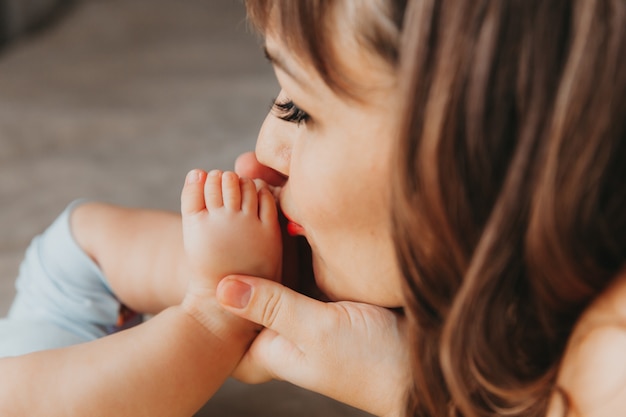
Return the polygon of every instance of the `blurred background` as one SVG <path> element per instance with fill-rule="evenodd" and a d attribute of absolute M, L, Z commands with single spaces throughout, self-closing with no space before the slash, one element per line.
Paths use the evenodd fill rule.
<path fill-rule="evenodd" d="M 119 204 L 178 211 L 180 191 L 186 172 L 193 167 L 231 169 L 237 155 L 254 147 L 256 135 L 278 87 L 259 47 L 260 41 L 246 25 L 244 5 L 238 0 L 0 0 L 0 314 L 5 315 L 14 294 L 14 282 L 22 255 L 32 237 L 44 230 L 71 200 L 82 197 Z M 365 415 L 328 399 L 279 382 L 250 387 L 230 380 L 197 416 L 361 416 Z"/>

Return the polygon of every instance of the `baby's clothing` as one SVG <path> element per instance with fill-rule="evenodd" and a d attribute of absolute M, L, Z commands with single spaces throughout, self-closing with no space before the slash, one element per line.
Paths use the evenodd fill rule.
<path fill-rule="evenodd" d="M 22 262 L 16 283 L 17 295 L 6 318 L 0 320 L 0 357 L 13 356 L 41 350 L 67 346 L 96 339 L 109 333 L 118 323 L 121 306 L 109 287 L 101 270 L 76 242 L 70 229 L 70 213 L 81 201 L 72 202 L 46 231 L 33 239 Z"/>

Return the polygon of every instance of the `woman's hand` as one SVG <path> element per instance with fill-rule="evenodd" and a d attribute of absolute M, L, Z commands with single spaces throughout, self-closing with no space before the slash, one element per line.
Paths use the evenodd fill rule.
<path fill-rule="evenodd" d="M 259 383 L 273 378 L 284 380 L 380 416 L 390 416 L 401 415 L 404 396 L 410 378 L 404 328 L 405 318 L 387 309 L 364 304 L 349 302 L 325 303 L 309 298 L 272 281 L 246 276 L 230 276 L 220 282 L 217 291 L 218 300 L 228 311 L 265 327 L 252 345 L 239 366 L 235 377 L 249 383 Z"/>

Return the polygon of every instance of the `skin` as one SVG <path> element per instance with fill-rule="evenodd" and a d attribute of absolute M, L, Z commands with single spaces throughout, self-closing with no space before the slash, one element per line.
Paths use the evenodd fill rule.
<path fill-rule="evenodd" d="M 271 57 L 281 89 L 277 102 L 292 101 L 310 117 L 306 122 L 298 123 L 282 121 L 274 111 L 267 115 L 258 137 L 255 155 L 258 161 L 281 175 L 279 202 L 286 217 L 297 224 L 297 232 L 306 238 L 312 249 L 315 278 L 318 285 L 331 299 L 360 301 L 387 307 L 397 307 L 403 304 L 399 272 L 397 268 L 388 223 L 390 162 L 398 110 L 395 78 L 392 69 L 381 63 L 368 65 L 374 58 L 347 52 L 346 60 L 355 64 L 348 66 L 350 79 L 362 86 L 368 86 L 358 101 L 338 94 L 329 88 L 312 68 L 288 53 L 288 49 L 276 37 L 268 36 L 266 40 L 267 53 Z"/>
<path fill-rule="evenodd" d="M 397 109 L 397 87 L 392 69 L 370 55 L 346 52 L 345 66 L 351 77 L 361 88 L 358 102 L 329 88 L 311 67 L 291 54 L 277 37 L 267 36 L 266 48 L 281 88 L 277 102 L 282 103 L 291 100 L 308 115 L 305 123 L 286 122 L 277 111 L 269 113 L 259 133 L 255 154 L 241 155 L 235 169 L 242 175 L 263 179 L 277 188 L 281 209 L 295 225 L 293 229 L 311 244 L 316 283 L 331 299 L 357 301 L 387 307 L 401 306 L 403 302 L 401 284 L 388 226 L 389 201 L 388 182 Z M 227 278 L 218 285 L 217 299 L 230 311 L 266 327 L 241 362 L 236 376 L 247 382 L 260 382 L 270 379 L 284 379 L 378 415 L 401 415 L 403 392 L 399 387 L 408 386 L 407 361 L 404 338 L 405 319 L 386 309 L 358 303 L 343 302 L 326 304 L 309 299 L 277 284 L 242 276 Z M 364 380 L 372 382 L 366 386 L 353 383 Z M 359 48 L 347 47 L 344 51 L 359 51 Z M 249 301 L 245 306 L 238 302 L 243 298 Z"/>
<path fill-rule="evenodd" d="M 288 55 L 285 47 L 269 38 L 266 49 L 290 69 L 289 73 L 277 66 L 276 73 L 282 88 L 279 99 L 291 98 L 311 115 L 307 124 L 290 123 L 280 119 L 274 111 L 268 115 L 259 135 L 256 154 L 242 155 L 235 168 L 242 177 L 261 178 L 276 188 L 281 208 L 311 244 L 317 283 L 331 298 L 360 301 L 393 307 L 402 305 L 402 292 L 387 223 L 389 198 L 388 185 L 394 121 L 396 116 L 395 81 L 390 68 L 379 62 L 375 65 L 357 65 L 352 78 L 368 88 L 358 102 L 332 91 L 307 65 Z M 405 318 L 387 309 L 355 302 L 323 303 L 293 292 L 277 283 L 252 277 L 237 276 L 226 279 L 218 288 L 217 298 L 228 311 L 265 327 L 238 367 L 236 376 L 247 382 L 261 382 L 270 379 L 283 379 L 378 415 L 401 415 L 403 387 L 408 385 L 406 364 L 408 359 L 404 341 Z M 179 299 L 189 268 L 178 254 L 183 253 L 177 216 L 131 210 L 95 204 L 79 207 L 72 217 L 77 240 L 104 270 L 115 293 L 131 308 L 148 307 L 155 310 Z M 159 268 L 148 266 L 149 274 L 141 269 L 147 259 L 158 259 Z M 345 59 L 370 64 L 373 57 L 357 55 Z M 121 269 L 119 257 L 137 260 Z M 154 288 L 154 294 L 147 298 L 146 287 Z M 367 384 L 354 384 L 354 381 L 371 381 Z M 150 230 L 144 240 L 142 229 Z M 205 249 L 204 256 L 211 256 L 211 251 Z M 111 242 L 129 242 L 122 246 Z"/>
<path fill-rule="evenodd" d="M 282 244 L 276 204 L 274 198 L 266 186 L 258 190 L 252 180 L 245 178 L 240 178 L 233 172 L 212 171 L 208 173 L 200 170 L 194 170 L 188 174 L 186 187 L 181 196 L 181 205 L 184 242 L 185 251 L 192 274 L 201 277 L 191 282 L 202 282 L 208 292 L 213 294 L 220 279 L 225 275 L 243 270 L 258 271 L 264 277 L 275 280 L 280 278 L 280 262 L 282 255 Z"/>
<path fill-rule="evenodd" d="M 89 409 L 111 411 L 112 403 L 138 405 L 131 415 L 172 413 L 172 403 L 182 412 L 202 403 L 234 368 L 258 328 L 240 319 L 249 320 L 264 327 L 240 361 L 235 375 L 247 382 L 283 379 L 380 416 L 402 416 L 403 388 L 409 385 L 406 345 L 406 318 L 387 309 L 353 301 L 365 301 L 384 306 L 402 306 L 402 292 L 387 226 L 389 198 L 387 187 L 397 112 L 395 79 L 389 69 L 368 55 L 359 55 L 359 48 L 345 47 L 344 69 L 360 84 L 371 87 L 357 104 L 329 89 L 306 63 L 294 56 L 272 35 L 266 41 L 282 89 L 278 100 L 290 99 L 311 115 L 306 124 L 287 123 L 270 113 L 260 133 L 256 153 L 240 156 L 235 169 L 241 177 L 260 178 L 278 188 L 281 207 L 312 246 L 318 285 L 333 298 L 351 301 L 325 303 L 306 297 L 268 279 L 278 267 L 260 271 L 239 269 L 237 262 L 226 262 L 224 269 L 202 263 L 211 260 L 205 227 L 206 211 L 227 212 L 238 204 L 221 205 L 197 197 L 182 211 L 188 220 L 200 222 L 186 232 L 190 237 L 195 229 L 204 231 L 185 244 L 200 263 L 188 262 L 184 248 L 180 216 L 93 204 L 79 207 L 71 218 L 76 239 L 105 271 L 113 289 L 125 304 L 140 311 L 156 311 L 185 301 L 139 327 L 90 344 L 1 362 L 7 385 L 0 387 L 0 405 L 29 393 L 22 403 L 43 408 L 23 415 L 49 414 L 51 401 L 76 405 L 77 415 L 95 415 Z M 623 391 L 626 381 L 622 358 L 626 345 L 623 328 L 626 294 L 623 275 L 584 315 L 569 344 L 558 382 L 575 400 L 576 409 L 569 416 L 618 415 L 626 406 Z M 199 196 L 209 195 L 202 180 L 187 182 L 186 189 Z M 554 400 L 548 416 L 562 415 L 559 400 Z M 94 362 L 93 357 L 108 357 L 113 350 L 132 353 Z M 34 393 L 31 380 L 35 371 L 42 382 L 40 390 Z M 243 228 L 258 227 L 257 220 L 248 218 Z M 125 376 L 123 389 L 117 389 L 122 370 Z M 350 40 L 339 38 L 339 46 L 350 46 Z M 115 379 L 107 379 L 107 369 L 114 369 Z M 88 385 L 84 383 L 93 373 L 99 377 Z M 40 402 L 26 401 L 32 397 L 47 399 Z M 121 269 L 119 259 L 129 260 Z M 236 273 L 221 280 L 216 276 Z"/>
<path fill-rule="evenodd" d="M 557 383 L 568 395 L 572 403 L 568 417 L 600 417 L 621 415 L 626 407 L 626 362 L 623 355 L 626 349 L 626 273 L 622 272 L 611 286 L 600 295 L 586 311 L 577 324 L 570 338 L 559 374 Z M 563 415 L 563 403 L 561 397 L 554 395 L 547 417 L 559 417 Z"/>
<path fill-rule="evenodd" d="M 215 298 L 230 315 L 220 309 L 208 311 L 221 319 L 215 324 L 234 331 L 239 323 L 230 321 L 236 318 L 248 320 L 265 327 L 244 355 L 233 375 L 241 380 L 252 384 L 275 379 L 285 380 L 380 416 L 401 416 L 403 389 L 397 389 L 408 385 L 405 318 L 385 308 L 353 302 L 325 303 L 309 298 L 273 281 L 255 276 L 231 275 L 220 281 L 214 298 L 210 287 L 195 301 L 213 306 Z M 78 206 L 71 218 L 74 237 L 107 274 L 107 279 L 116 294 L 128 306 L 141 312 L 141 305 L 157 310 L 168 303 L 179 304 L 184 296 L 191 271 L 184 249 L 180 216 L 170 213 L 124 208 L 98 203 L 90 203 Z M 239 174 L 255 174 L 273 185 L 284 179 L 274 171 L 258 163 L 253 153 L 241 155 L 236 164 Z M 208 379 L 205 401 L 211 393 L 210 387 L 221 383 L 220 374 L 213 371 L 208 361 L 186 369 L 190 377 L 204 365 L 212 372 L 202 372 Z M 174 359 L 184 365 L 199 358 L 191 354 Z M 131 336 L 146 325 L 141 325 L 122 333 L 129 336 L 128 343 L 134 342 Z M 225 339 L 225 343 L 231 343 L 237 349 L 242 339 Z M 134 361 L 125 367 L 125 373 L 134 373 Z M 210 260 L 211 251 L 201 250 L 203 257 Z M 145 324 L 158 323 L 160 314 Z M 172 411 L 174 402 L 163 409 Z M 156 355 L 149 358 L 155 361 L 161 360 Z M 368 381 L 356 385 L 354 381 Z M 143 341 L 135 340 L 139 347 Z M 179 379 L 186 375 L 182 370 Z"/>
<path fill-rule="evenodd" d="M 187 178 L 181 197 L 184 251 L 183 256 L 188 282 L 181 304 L 166 309 L 146 323 L 95 341 L 60 349 L 42 351 L 27 355 L 0 359 L 0 369 L 4 377 L 0 381 L 0 414 L 15 417 L 36 415 L 57 416 L 189 416 L 200 408 L 233 371 L 258 331 L 257 326 L 226 311 L 216 303 L 215 286 L 221 277 L 235 270 L 261 274 L 270 279 L 280 271 L 281 250 L 276 205 L 267 188 L 258 192 L 251 180 L 241 180 L 233 173 L 214 173 L 208 181 L 205 172 L 193 171 Z M 86 214 L 92 223 L 100 217 L 111 225 L 123 226 L 132 222 L 141 212 L 112 210 L 100 205 L 85 205 L 72 223 L 75 232 Z M 167 237 L 180 237 L 180 220 L 177 229 L 173 227 L 172 217 L 152 213 L 159 222 L 153 225 Z M 169 246 L 160 239 L 155 241 L 146 240 L 143 255 L 157 255 L 170 253 L 164 250 Z M 219 258 L 205 256 L 203 248 L 225 244 L 233 245 L 228 250 L 222 250 Z M 128 229 L 117 230 L 132 242 L 137 242 L 133 234 L 146 224 L 141 223 Z M 246 249 L 247 263 L 245 268 L 239 261 L 241 248 Z M 173 239 L 173 254 L 180 255 L 178 248 L 181 241 Z M 114 261 L 95 254 L 94 258 L 106 264 Z M 166 254 L 163 266 L 177 264 Z M 145 263 L 142 259 L 129 258 L 129 264 L 136 262 Z M 179 265 L 164 273 L 180 271 Z"/>
<path fill-rule="evenodd" d="M 341 253 L 341 246 L 327 252 L 322 250 L 326 244 L 333 245 L 332 232 L 317 222 L 316 213 L 324 213 L 324 219 L 348 219 L 351 206 L 355 220 L 369 218 L 369 224 L 383 225 L 380 220 L 386 209 L 381 198 L 370 213 L 362 216 L 358 209 L 373 203 L 350 194 L 353 190 L 365 192 L 359 185 L 369 184 L 377 196 L 384 195 L 380 181 L 388 172 L 389 145 L 380 139 L 386 132 L 393 131 L 393 113 L 377 119 L 375 100 L 369 108 L 349 107 L 344 99 L 323 86 L 316 74 L 295 58 L 289 58 L 286 48 L 275 37 L 267 36 L 267 50 L 274 56 L 276 75 L 282 88 L 281 95 L 290 98 L 311 115 L 312 122 L 305 126 L 287 127 L 269 115 L 260 134 L 255 155 L 242 155 L 238 161 L 238 172 L 263 178 L 286 189 L 281 195 L 281 203 L 290 217 L 303 225 L 303 232 L 314 249 L 317 282 L 326 292 L 340 299 L 355 299 L 390 306 L 401 292 L 394 271 L 386 274 L 377 269 L 379 281 L 355 265 L 345 264 L 343 268 L 334 268 L 333 253 Z M 227 309 L 266 327 L 244 358 L 240 368 L 248 366 L 246 378 L 252 382 L 268 376 L 288 380 L 379 415 L 401 415 L 401 390 L 391 388 L 382 381 L 396 380 L 396 387 L 407 386 L 410 377 L 399 369 L 409 363 L 405 352 L 398 348 L 404 338 L 387 334 L 380 320 L 386 313 L 381 309 L 370 311 L 355 303 L 322 305 L 275 284 L 244 277 L 229 277 L 218 285 L 218 298 Z M 626 367 L 623 357 L 626 346 L 626 274 L 622 273 L 611 286 L 590 306 L 577 325 L 566 350 L 557 383 L 572 401 L 566 414 L 559 394 L 552 399 L 547 416 L 589 417 L 619 415 L 626 407 Z M 331 349 L 325 350 L 312 339 L 310 332 L 298 328 L 308 317 L 332 317 L 335 338 L 331 338 Z M 320 171 L 320 190 L 312 186 L 311 203 L 303 191 L 316 160 L 330 161 L 329 177 Z M 379 375 L 375 367 L 370 375 L 358 375 L 357 363 L 375 363 L 378 352 L 386 352 L 391 359 Z M 352 381 L 367 381 L 367 398 L 332 383 L 334 378 L 347 386 Z M 252 296 L 247 305 L 241 306 L 234 302 L 237 291 L 242 291 L 233 282 L 245 283 Z M 353 57 L 348 66 L 356 80 L 367 80 L 363 63 Z M 369 328 L 369 334 L 376 334 L 366 353 L 359 344 L 366 342 L 360 324 Z M 358 112 L 368 117 L 360 122 L 365 129 L 352 129 L 341 122 L 358 120 Z M 326 188 L 338 206 L 333 213 L 321 197 Z M 345 180 L 352 177 L 349 172 L 362 174 L 367 179 L 351 186 Z M 308 366 L 323 370 L 329 378 L 317 377 L 306 373 Z M 383 89 L 378 94 L 389 94 L 381 103 L 393 103 L 396 91 Z M 360 248 L 371 255 L 376 243 L 366 241 Z M 337 359 L 337 349 L 350 349 L 350 356 Z M 387 322 L 402 332 L 403 318 Z M 332 138 L 335 153 L 323 148 L 327 138 Z M 374 294 L 381 282 L 389 285 L 388 291 Z M 342 320 L 347 318 L 353 326 L 342 332 Z M 328 366 L 329 362 L 346 364 L 339 371 Z M 343 237 L 358 236 L 350 230 L 343 230 Z M 376 149 L 379 159 L 369 153 L 367 149 Z M 354 277 L 359 277 L 364 285 L 360 289 Z M 382 265 L 389 264 L 389 258 L 382 256 Z M 343 312 L 331 310 L 339 306 L 346 307 Z M 356 143 L 362 146 L 358 151 L 350 146 Z M 391 401 L 382 399 L 379 393 L 385 393 Z M 332 192 L 347 189 L 343 196 Z M 331 185 L 332 173 L 339 180 Z M 267 309 L 274 313 L 269 317 L 263 314 Z M 349 206 L 350 198 L 360 203 Z M 382 240 L 386 246 L 384 234 L 378 234 Z M 347 161 L 343 168 L 338 161 Z M 329 331 L 318 326 L 317 331 Z M 369 163 L 370 172 L 363 168 Z M 342 142 L 349 137 L 353 142 Z M 348 373 L 349 379 L 340 379 Z M 338 231 L 342 224 L 335 224 Z"/>

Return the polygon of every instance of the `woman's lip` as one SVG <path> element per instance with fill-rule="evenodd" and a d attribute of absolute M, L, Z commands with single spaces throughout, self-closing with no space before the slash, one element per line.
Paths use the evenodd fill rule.
<path fill-rule="evenodd" d="M 287 223 L 286 228 L 289 235 L 293 236 L 304 235 L 304 228 L 299 224 L 295 222 L 283 211 L 283 215 L 284 215 L 287 221 Z"/>
<path fill-rule="evenodd" d="M 294 236 L 303 235 L 304 233 L 304 228 L 300 225 L 292 221 L 288 220 L 288 222 L 286 228 L 289 235 Z"/>
<path fill-rule="evenodd" d="M 281 186 L 276 188 L 276 193 L 280 208 L 283 215 L 287 221 L 286 228 L 287 232 L 290 236 L 294 236 L 305 235 L 305 229 L 299 224 L 292 220 L 292 218 L 286 213 L 285 208 L 285 192 L 286 188 Z"/>

